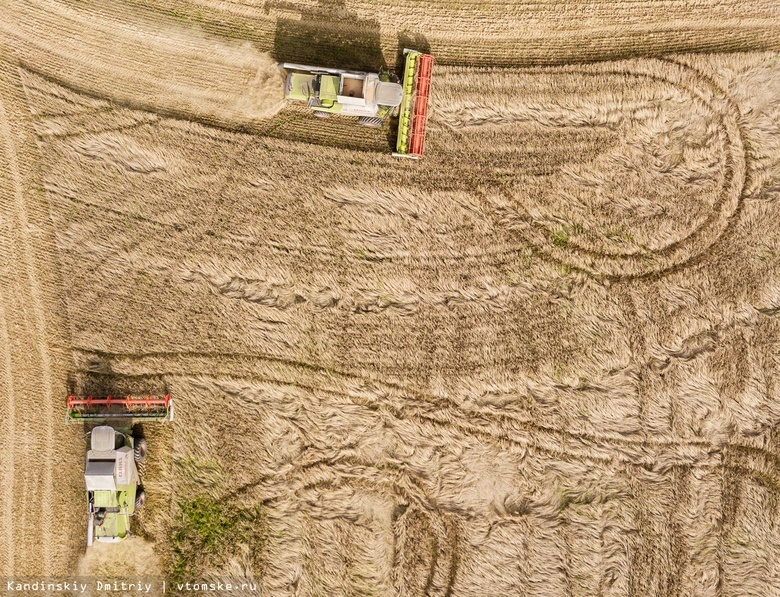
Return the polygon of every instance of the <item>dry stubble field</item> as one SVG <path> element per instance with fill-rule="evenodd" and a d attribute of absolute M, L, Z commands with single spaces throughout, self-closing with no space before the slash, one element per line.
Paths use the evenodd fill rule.
<path fill-rule="evenodd" d="M 0 511 L 0 575 L 71 574 L 84 550 L 81 431 L 63 426 L 66 390 L 171 391 L 177 400 L 176 425 L 147 430 L 153 454 L 144 471 L 149 501 L 137 525 L 170 575 L 196 578 L 250 577 L 269 595 L 773 595 L 780 586 L 780 368 L 780 33 L 780 16 L 773 2 L 528 4 L 497 2 L 274 2 L 8 0 L 0 9 L 0 392 L 2 507 Z M 303 111 L 278 107 L 271 55 L 280 59 L 370 67 L 395 63 L 399 44 L 430 49 L 437 57 L 427 157 L 420 164 L 391 158 L 386 131 L 363 131 L 347 121 L 316 122 Z"/>

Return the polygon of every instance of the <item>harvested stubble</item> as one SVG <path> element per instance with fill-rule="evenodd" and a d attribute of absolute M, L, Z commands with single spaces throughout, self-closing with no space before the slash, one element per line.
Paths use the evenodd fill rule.
<path fill-rule="evenodd" d="M 118 105 L 149 110 L 158 114 L 187 118 L 224 126 L 254 126 L 278 112 L 283 106 L 283 76 L 268 52 L 258 51 L 251 43 L 220 39 L 180 25 L 159 23 L 149 20 L 111 18 L 106 15 L 75 9 L 55 0 L 34 3 L 13 1 L 4 9 L 0 29 L 2 49 L 10 58 L 32 70 L 86 93 L 108 99 Z"/>
<path fill-rule="evenodd" d="M 243 123 L 224 112 L 226 130 L 164 117 L 167 110 L 140 111 L 106 102 L 100 76 L 81 94 L 56 84 L 45 69 L 9 71 L 6 94 L 23 92 L 37 139 L 30 162 L 46 165 L 27 201 L 50 209 L 34 222 L 59 254 L 59 277 L 40 287 L 63 294 L 68 331 L 56 343 L 72 347 L 77 380 L 110 375 L 129 383 L 164 384 L 177 398 L 177 424 L 149 442 L 160 447 L 146 466 L 150 505 L 141 526 L 172 568 L 183 552 L 170 537 L 190 537 L 185 496 L 200 495 L 211 518 L 238 532 L 210 536 L 208 557 L 192 562 L 201 578 L 240 577 L 254 579 L 267 594 L 625 594 L 770 594 L 777 586 L 780 538 L 777 526 L 780 314 L 778 211 L 780 164 L 780 63 L 773 53 L 622 60 L 593 65 L 501 70 L 454 64 L 437 68 L 428 156 L 422 167 L 383 154 L 384 133 L 368 132 L 354 139 L 347 124 L 317 129 L 300 112 L 287 111 L 257 127 L 258 136 L 227 130 Z M 11 504 L 45 490 L 18 473 L 36 442 L 13 451 Z M 30 316 L 24 296 L 3 292 L 7 330 Z M 10 571 L 31 553 L 33 542 L 4 545 Z M 209 3 L 205 15 L 258 13 L 235 3 Z M 70 545 L 51 542 L 46 566 L 63 567 Z M 8 244 L 7 267 L 24 265 L 23 245 Z M 7 437 L 26 430 L 17 400 Z M 12 216 L 13 240 L 36 231 Z M 19 538 L 19 521 L 5 516 L 2 528 Z M 79 7 L 94 20 L 116 8 Z M 338 148 L 309 143 L 336 132 Z M 24 369 L 8 351 L 6 373 Z M 521 64 L 518 52 L 508 50 L 499 61 Z M 351 2 L 346 8 L 368 19 L 366 6 Z M 61 511 L 80 513 L 81 495 Z M 295 11 L 291 2 L 268 12 Z M 67 528 L 84 528 L 75 515 Z"/>
<path fill-rule="evenodd" d="M 83 580 L 99 579 L 104 583 L 109 583 L 115 580 L 135 583 L 140 582 L 149 583 L 156 590 L 161 591 L 163 572 L 159 565 L 159 559 L 151 543 L 139 537 L 132 537 L 120 543 L 104 543 L 96 542 L 80 559 L 75 571 L 76 576 Z M 99 590 L 97 583 L 87 582 L 87 590 L 82 594 L 86 597 L 94 597 L 105 594 L 105 590 Z M 124 591 L 112 591 L 112 595 L 120 597 L 130 597 L 140 593 L 135 589 Z"/>
<path fill-rule="evenodd" d="M 760 54 L 732 71 L 716 61 L 684 59 L 510 73 L 473 71 L 489 108 L 476 107 L 460 69 L 441 69 L 440 78 L 457 92 L 440 100 L 431 130 L 430 179 L 383 155 L 243 136 L 124 111 L 114 117 L 137 124 L 122 130 L 69 135 L 65 118 L 47 115 L 44 80 L 25 74 L 27 88 L 41 91 L 33 103 L 49 173 L 45 179 L 66 277 L 74 283 L 67 300 L 79 367 L 134 377 L 161 373 L 179 398 L 170 486 L 173 495 L 204 494 L 232 508 L 263 503 L 263 559 L 222 552 L 214 556 L 217 569 L 241 570 L 273 594 L 294 583 L 306 594 L 365 590 L 473 594 L 524 587 L 543 593 L 711 592 L 719 581 L 738 591 L 771 585 L 771 574 L 745 573 L 744 558 L 775 553 L 778 538 L 771 524 L 744 544 L 743 528 L 772 516 L 760 503 L 775 496 L 778 481 L 771 427 L 777 422 L 775 302 L 773 236 L 771 202 L 776 153 L 763 144 L 732 214 L 726 212 L 686 269 L 662 260 L 663 247 L 713 216 L 722 186 L 707 178 L 698 183 L 690 173 L 729 161 L 728 146 L 698 88 L 676 86 L 667 73 L 701 72 L 708 85 L 733 88 L 772 81 L 777 66 Z M 548 226 L 550 203 L 536 196 L 557 184 L 601 196 L 613 211 L 559 208 L 572 245 L 591 233 L 596 278 L 575 271 L 579 252 L 548 240 L 545 254 L 506 221 L 508 210 L 524 209 L 528 223 Z M 616 219 L 658 255 L 646 269 L 610 270 L 626 242 L 598 234 L 607 218 Z M 532 184 L 527 160 L 499 163 L 499 150 L 520 136 L 549 155 L 533 175 L 549 182 Z M 767 101 L 739 125 L 748 139 L 760 138 L 777 125 L 777 106 Z M 451 167 L 481 145 L 495 155 L 457 173 Z M 571 128 L 592 150 L 573 157 L 565 142 L 547 143 L 537 139 L 571 138 Z M 637 193 L 661 193 L 655 200 L 621 196 L 611 180 L 623 176 Z M 688 220 L 668 216 L 681 207 L 659 191 L 687 193 Z M 650 152 L 645 164 L 617 159 L 618 147 Z M 453 150 L 448 138 L 466 127 L 473 149 Z M 500 86 L 524 94 L 522 102 L 501 104 Z M 649 86 L 638 73 L 661 72 Z M 51 118 L 58 118 L 58 135 L 49 134 Z M 117 316 L 135 325 L 116 326 Z"/>

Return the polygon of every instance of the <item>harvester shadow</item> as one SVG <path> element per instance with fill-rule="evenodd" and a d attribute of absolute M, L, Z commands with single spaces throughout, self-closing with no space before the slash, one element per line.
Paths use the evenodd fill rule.
<path fill-rule="evenodd" d="M 376 72 L 381 68 L 386 66 L 380 44 L 380 22 L 372 19 L 360 19 L 357 14 L 349 10 L 346 5 L 346 0 L 319 0 L 317 8 L 300 10 L 300 19 L 277 19 L 274 41 L 274 56 L 277 61 L 351 70 Z"/>

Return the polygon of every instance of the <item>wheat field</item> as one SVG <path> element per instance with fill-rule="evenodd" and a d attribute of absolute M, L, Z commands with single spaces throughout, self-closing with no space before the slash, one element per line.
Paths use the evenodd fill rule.
<path fill-rule="evenodd" d="M 64 425 L 66 392 L 171 392 L 177 408 L 173 425 L 144 427 L 151 456 L 142 469 L 148 504 L 136 520 L 136 561 L 176 578 L 251 578 L 263 595 L 779 595 L 780 577 L 780 13 L 775 2 L 521 2 L 122 0 L 9 0 L 0 7 L 0 387 L 0 577 L 104 573 L 108 552 L 85 557 L 84 429 Z M 365 130 L 348 119 L 321 121 L 282 101 L 276 59 L 358 68 L 394 67 L 404 45 L 436 55 L 426 156 L 420 163 L 390 157 L 391 129 Z M 218 522 L 207 533 L 195 523 Z"/>

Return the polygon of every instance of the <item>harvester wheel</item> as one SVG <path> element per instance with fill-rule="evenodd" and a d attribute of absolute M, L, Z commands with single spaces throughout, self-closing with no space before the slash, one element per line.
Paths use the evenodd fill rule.
<path fill-rule="evenodd" d="M 313 110 L 313 115 L 318 118 L 323 118 L 323 119 L 331 117 L 331 113 L 317 110 Z"/>
<path fill-rule="evenodd" d="M 141 438 L 135 441 L 134 448 L 134 456 L 135 462 L 139 463 L 144 461 L 146 457 L 147 453 L 147 444 L 145 439 Z"/>
<path fill-rule="evenodd" d="M 145 493 L 143 489 L 139 489 L 136 495 L 135 504 L 135 508 L 136 510 L 142 508 L 145 503 Z"/>
<path fill-rule="evenodd" d="M 383 121 L 381 118 L 375 117 L 359 117 L 358 122 L 362 125 L 371 128 L 381 128 Z"/>

